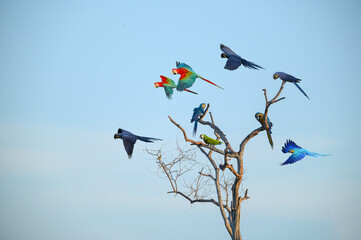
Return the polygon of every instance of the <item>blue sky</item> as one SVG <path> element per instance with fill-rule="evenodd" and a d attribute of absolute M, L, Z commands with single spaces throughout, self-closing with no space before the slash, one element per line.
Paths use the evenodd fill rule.
<path fill-rule="evenodd" d="M 253 114 L 264 109 L 263 87 L 272 96 L 282 83 L 271 78 L 275 71 L 284 71 L 302 79 L 301 86 L 311 99 L 305 98 L 294 85 L 287 84 L 282 94 L 286 99 L 272 106 L 268 115 L 274 124 L 273 137 L 276 150 L 270 150 L 265 133 L 261 133 L 248 144 L 244 155 L 246 172 L 243 187 L 249 189 L 250 198 L 242 207 L 241 233 L 244 239 L 360 239 L 361 208 L 359 202 L 361 196 L 360 125 L 355 121 L 361 117 L 360 77 L 361 47 L 361 5 L 359 1 L 305 1 L 180 1 L 0 1 L 0 134 L 0 239 L 74 239 L 227 239 L 228 235 L 216 207 L 204 204 L 191 205 L 184 199 L 165 194 L 171 187 L 155 174 L 156 164 L 144 151 L 145 147 L 175 149 L 177 141 L 184 146 L 182 135 L 167 119 L 169 114 L 191 134 L 192 126 L 189 122 L 193 108 L 203 102 L 210 103 L 215 122 L 224 130 L 234 149 L 258 124 Z M 172 101 L 167 100 L 162 89 L 154 89 L 153 83 L 160 80 L 159 75 L 170 76 L 176 61 L 186 62 L 202 76 L 222 86 L 223 91 L 198 79 L 191 89 L 200 95 L 176 92 Z M 309 158 L 290 166 L 278 166 L 289 157 L 279 150 L 288 138 L 309 150 L 333 155 L 326 158 Z M 128 159 L 120 141 L 114 141 L 113 136 L 118 126 L 140 135 L 165 139 L 155 144 L 136 143 L 132 161 Z M 223 69 L 226 60 L 220 58 L 219 43 L 227 45 L 243 57 L 264 67 L 261 72 L 242 68 L 232 72 Z M 201 125 L 197 131 L 211 135 L 210 130 Z"/>

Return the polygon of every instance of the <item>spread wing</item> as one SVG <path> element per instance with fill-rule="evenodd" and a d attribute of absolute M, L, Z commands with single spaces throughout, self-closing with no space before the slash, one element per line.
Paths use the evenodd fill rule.
<path fill-rule="evenodd" d="M 224 53 L 232 55 L 233 54 L 237 54 L 233 51 L 228 47 L 222 44 L 220 44 L 220 48 Z"/>
<path fill-rule="evenodd" d="M 237 69 L 242 63 L 242 61 L 238 58 L 233 56 L 229 56 L 225 66 L 224 68 L 232 71 L 233 70 Z"/>
<path fill-rule="evenodd" d="M 123 141 L 124 147 L 128 155 L 129 160 L 132 156 L 133 150 L 134 149 L 134 145 L 136 142 L 137 141 L 137 137 L 134 135 L 126 135 L 122 137 Z"/>
<path fill-rule="evenodd" d="M 175 87 L 173 87 L 168 84 L 164 84 L 164 89 L 166 96 L 168 99 L 172 99 L 173 92 L 173 88 Z"/>
<path fill-rule="evenodd" d="M 186 89 L 186 88 L 190 88 L 194 83 L 196 79 L 196 75 L 190 72 L 188 72 L 184 74 L 181 74 L 180 78 L 177 85 L 177 89 L 178 91 L 182 91 Z"/>
<path fill-rule="evenodd" d="M 293 153 L 285 162 L 280 165 L 284 166 L 282 165 L 292 164 L 304 158 L 306 155 L 306 154 L 302 152 L 300 153 Z"/>

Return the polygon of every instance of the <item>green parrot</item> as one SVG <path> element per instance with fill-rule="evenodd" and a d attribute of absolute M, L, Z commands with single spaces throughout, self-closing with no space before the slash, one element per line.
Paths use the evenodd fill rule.
<path fill-rule="evenodd" d="M 215 139 L 211 138 L 204 134 L 201 134 L 200 137 L 207 145 L 212 145 L 210 146 L 218 145 L 222 144 L 222 142 Z"/>

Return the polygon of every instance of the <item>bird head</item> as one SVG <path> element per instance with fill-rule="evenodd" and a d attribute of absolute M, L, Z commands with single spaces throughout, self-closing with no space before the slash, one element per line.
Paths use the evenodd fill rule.
<path fill-rule="evenodd" d="M 175 68 L 177 69 L 172 69 L 172 74 L 174 75 L 178 74 L 178 70 L 180 69 Z"/>
<path fill-rule="evenodd" d="M 123 130 L 119 128 L 117 133 L 115 134 L 114 135 L 114 139 L 121 138 L 122 138 L 123 134 Z"/>
<path fill-rule="evenodd" d="M 200 137 L 202 139 L 204 139 L 204 134 L 201 134 Z"/>
<path fill-rule="evenodd" d="M 199 107 L 204 109 L 206 106 L 206 104 L 205 103 L 201 103 Z"/>
<path fill-rule="evenodd" d="M 260 120 L 260 118 L 264 115 L 262 113 L 258 112 L 255 114 L 255 118 L 258 120 Z"/>
<path fill-rule="evenodd" d="M 156 88 L 160 87 L 160 83 L 159 82 L 155 82 L 154 85 L 155 89 Z"/>
<path fill-rule="evenodd" d="M 227 57 L 225 53 L 222 53 L 221 56 L 221 58 L 226 58 Z"/>
<path fill-rule="evenodd" d="M 294 152 L 294 150 L 290 149 L 288 152 L 293 154 Z"/>
<path fill-rule="evenodd" d="M 273 74 L 273 79 L 275 80 L 279 78 L 278 74 L 276 73 Z"/>

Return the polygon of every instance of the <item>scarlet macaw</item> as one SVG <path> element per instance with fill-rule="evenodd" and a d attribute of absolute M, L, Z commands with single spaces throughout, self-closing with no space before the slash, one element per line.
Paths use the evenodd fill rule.
<path fill-rule="evenodd" d="M 162 87 L 163 87 L 167 98 L 170 99 L 172 99 L 173 91 L 173 89 L 177 87 L 177 86 L 173 80 L 164 76 L 160 75 L 162 82 L 155 82 L 154 85 L 155 88 Z M 184 90 L 186 91 L 194 94 L 198 94 L 198 93 L 191 91 L 187 89 Z"/>

